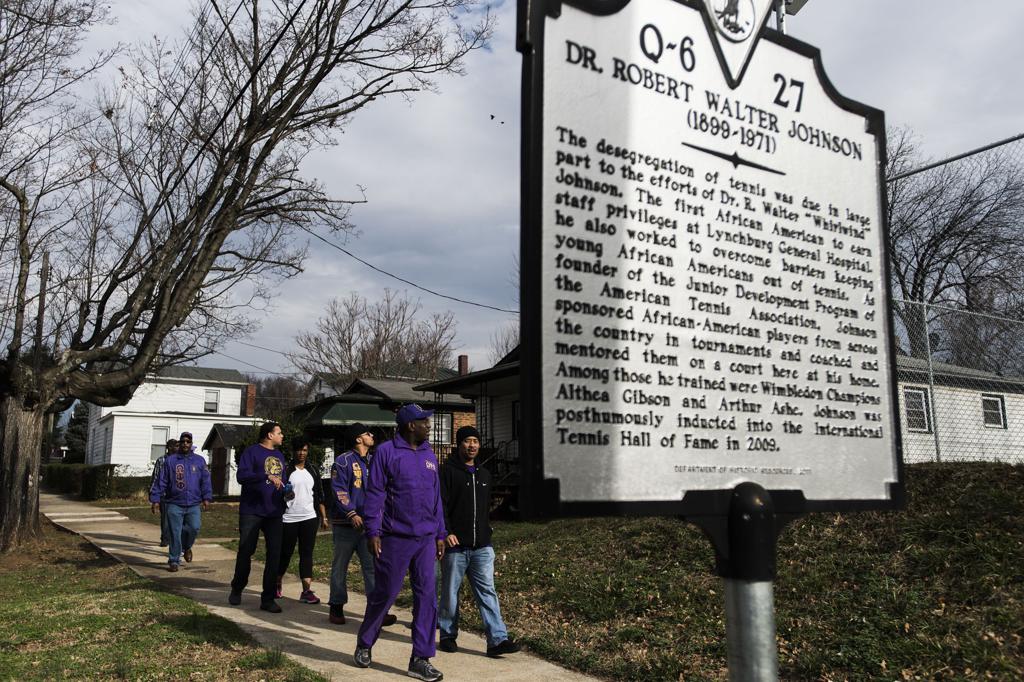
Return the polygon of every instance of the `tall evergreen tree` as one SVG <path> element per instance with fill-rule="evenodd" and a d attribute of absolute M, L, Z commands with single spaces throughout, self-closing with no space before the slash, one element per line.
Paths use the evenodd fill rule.
<path fill-rule="evenodd" d="M 86 445 L 88 434 L 88 407 L 83 401 L 77 401 L 72 416 L 64 431 L 64 442 L 68 449 L 65 461 L 71 463 L 80 463 L 85 461 Z"/>

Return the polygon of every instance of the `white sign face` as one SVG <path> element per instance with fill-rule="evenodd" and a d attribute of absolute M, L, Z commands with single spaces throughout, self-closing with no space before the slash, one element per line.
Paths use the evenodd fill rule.
<path fill-rule="evenodd" d="M 560 18 L 546 20 L 544 50 L 541 300 L 544 477 L 558 479 L 562 502 L 653 502 L 680 499 L 688 491 L 729 489 L 748 480 L 773 490 L 802 490 L 807 500 L 884 500 L 899 475 L 886 294 L 878 142 L 863 114 L 844 109 L 825 91 L 811 58 L 763 39 L 757 41 L 737 87 L 731 88 L 718 56 L 701 10 L 669 0 L 635 0 L 611 16 L 595 16 L 564 4 Z M 728 26 L 740 32 L 749 7 L 770 4 L 746 1 Z"/>

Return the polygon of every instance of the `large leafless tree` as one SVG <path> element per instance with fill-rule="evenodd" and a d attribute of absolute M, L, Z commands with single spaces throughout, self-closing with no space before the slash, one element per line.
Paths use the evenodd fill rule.
<path fill-rule="evenodd" d="M 488 358 L 492 366 L 501 360 L 520 344 L 520 329 L 518 320 L 509 321 L 496 328 L 491 335 Z"/>
<path fill-rule="evenodd" d="M 247 375 L 247 381 L 255 386 L 255 414 L 261 418 L 280 422 L 290 415 L 293 408 L 307 402 L 311 396 L 309 383 L 291 376 L 277 375 Z"/>
<path fill-rule="evenodd" d="M 125 403 L 150 369 L 203 357 L 227 336 L 246 332 L 279 278 L 299 273 L 305 250 L 289 237 L 296 228 L 348 229 L 348 202 L 331 199 L 320 184 L 303 177 L 299 167 L 310 152 L 325 147 L 358 110 L 376 99 L 433 88 L 436 75 L 460 71 L 463 55 L 487 41 L 492 20 L 470 0 L 240 0 L 197 5 L 188 35 L 174 43 L 158 41 L 130 51 L 131 58 L 90 107 L 66 95 L 84 72 L 70 66 L 82 33 L 103 18 L 97 0 L 4 0 L 0 7 L 0 272 L 9 282 L 0 324 L 7 351 L 0 366 L 0 552 L 37 530 L 39 453 L 43 414 L 75 397 L 104 406 Z M 35 279 L 48 258 L 48 278 Z"/>
<path fill-rule="evenodd" d="M 889 131 L 888 150 L 888 204 L 890 232 L 890 266 L 894 296 L 913 303 L 897 304 L 894 309 L 906 331 L 907 353 L 922 357 L 929 346 L 925 304 L 979 310 L 984 312 L 1018 314 L 1024 266 L 1024 166 L 1002 150 L 995 150 L 919 173 L 905 174 L 925 165 L 908 128 Z"/>
<path fill-rule="evenodd" d="M 300 333 L 295 340 L 300 349 L 291 356 L 292 363 L 302 371 L 312 376 L 324 376 L 339 389 L 356 377 L 426 379 L 436 378 L 440 369 L 451 365 L 456 326 L 452 312 L 427 316 L 420 315 L 421 304 L 407 295 L 385 290 L 382 300 L 371 302 L 355 294 L 340 300 L 332 300 L 325 314 L 317 321 L 315 329 Z"/>

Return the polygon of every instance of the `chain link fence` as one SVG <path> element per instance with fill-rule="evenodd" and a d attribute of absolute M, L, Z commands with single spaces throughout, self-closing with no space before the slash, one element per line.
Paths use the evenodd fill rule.
<path fill-rule="evenodd" d="M 1024 463 L 1024 321 L 910 301 L 895 300 L 893 304 L 897 353 L 900 419 L 905 462 L 966 461 L 997 461 L 1017 464 Z"/>
<path fill-rule="evenodd" d="M 1024 133 L 938 161 L 914 168 L 910 170 L 896 172 L 887 178 L 887 182 L 893 182 L 923 173 L 935 170 L 954 163 L 964 162 L 976 167 L 984 164 L 986 157 L 1000 156 L 1011 161 L 1020 162 L 1024 157 Z"/>
<path fill-rule="evenodd" d="M 893 312 L 899 394 L 899 409 L 905 462 L 992 461 L 1024 464 L 1024 319 L 1024 302 L 1024 135 L 1018 135 L 933 163 L 917 166 L 913 139 L 904 131 L 890 131 L 890 162 L 887 180 L 890 209 L 890 264 L 893 275 Z M 943 305 L 925 304 L 923 300 L 938 301 Z M 997 316 L 980 310 L 1005 312 Z"/>

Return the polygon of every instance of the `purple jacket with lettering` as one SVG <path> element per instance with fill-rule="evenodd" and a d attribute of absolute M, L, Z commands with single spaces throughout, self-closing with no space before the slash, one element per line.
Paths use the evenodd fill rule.
<path fill-rule="evenodd" d="M 446 536 L 436 457 L 429 443 L 425 441 L 415 448 L 397 435 L 377 448 L 367 479 L 363 514 L 367 536 L 394 535 L 408 537 L 432 536 L 438 540 L 444 540 Z"/>
<path fill-rule="evenodd" d="M 264 517 L 282 517 L 286 507 L 283 489 L 277 490 L 268 478 L 271 474 L 280 476 L 283 482 L 287 483 L 287 473 L 285 459 L 278 450 L 266 448 L 259 444 L 255 444 L 246 448 L 240 455 L 236 479 L 242 486 L 239 508 L 240 515 L 254 515 Z"/>
<path fill-rule="evenodd" d="M 338 523 L 344 525 L 349 524 L 352 517 L 356 515 L 363 516 L 366 491 L 366 483 L 369 468 L 367 460 L 359 455 L 355 450 L 349 450 L 336 458 L 332 466 L 331 483 L 334 496 L 334 502 L 331 506 L 330 516 Z"/>
<path fill-rule="evenodd" d="M 213 501 L 211 477 L 205 458 L 193 451 L 186 454 L 175 453 L 164 456 L 162 465 L 158 470 L 151 487 L 150 496 L 151 503 L 163 502 L 185 507 L 196 505 L 204 501 Z"/>

